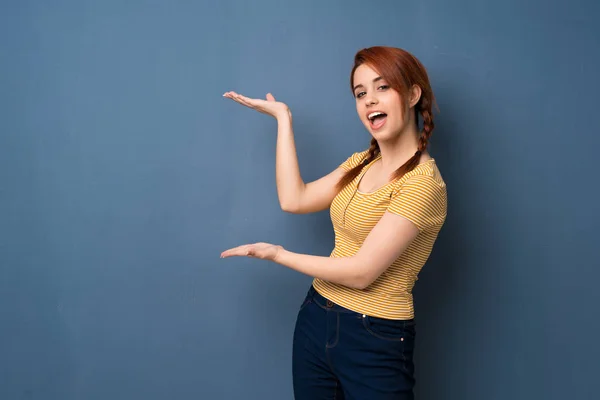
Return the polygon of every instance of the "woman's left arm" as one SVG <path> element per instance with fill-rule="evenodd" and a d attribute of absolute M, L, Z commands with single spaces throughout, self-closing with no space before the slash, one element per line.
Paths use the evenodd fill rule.
<path fill-rule="evenodd" d="M 291 252 L 280 246 L 264 243 L 258 243 L 236 247 L 223 252 L 220 257 L 245 256 L 270 260 L 312 277 L 353 288 L 364 289 L 377 279 L 402 253 L 418 235 L 419 230 L 415 224 L 406 218 L 386 211 L 380 220 L 368 235 L 359 251 L 352 257 L 327 257 L 302 254 Z"/>

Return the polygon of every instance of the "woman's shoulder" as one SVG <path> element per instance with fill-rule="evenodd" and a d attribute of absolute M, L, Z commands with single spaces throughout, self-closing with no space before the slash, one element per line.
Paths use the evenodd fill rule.
<path fill-rule="evenodd" d="M 405 217 L 412 221 L 422 231 L 430 229 L 438 229 L 444 224 L 447 213 L 447 196 L 446 185 L 438 168 L 433 158 L 419 165 L 414 169 L 403 176 L 395 185 L 392 192 L 388 211 Z"/>
<path fill-rule="evenodd" d="M 436 161 L 433 157 L 419 164 L 419 165 L 412 170 L 408 172 L 394 184 L 396 189 L 401 189 L 403 186 L 411 184 L 416 184 L 425 190 L 446 191 L 446 184 Z"/>
<path fill-rule="evenodd" d="M 343 169 L 347 171 L 357 166 L 364 161 L 364 160 L 367 156 L 369 151 L 369 149 L 364 149 L 366 150 L 361 150 L 353 153 L 349 156 L 347 158 L 340 166 Z"/>

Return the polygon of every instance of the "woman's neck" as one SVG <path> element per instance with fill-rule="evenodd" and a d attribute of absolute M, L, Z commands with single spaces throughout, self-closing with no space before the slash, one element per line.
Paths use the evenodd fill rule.
<path fill-rule="evenodd" d="M 418 132 L 416 126 L 414 126 L 410 129 L 408 129 L 396 137 L 395 140 L 385 141 L 378 142 L 381 154 L 381 166 L 384 171 L 394 171 L 402 165 L 413 156 L 418 149 L 419 140 L 418 139 Z"/>

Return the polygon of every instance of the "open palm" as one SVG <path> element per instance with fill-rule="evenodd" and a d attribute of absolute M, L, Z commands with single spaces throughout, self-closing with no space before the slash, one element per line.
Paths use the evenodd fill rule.
<path fill-rule="evenodd" d="M 250 98 L 232 91 L 225 93 L 223 96 L 231 99 L 245 106 L 260 112 L 271 116 L 277 118 L 285 116 L 291 116 L 291 112 L 286 104 L 275 100 L 274 96 L 270 92 L 266 96 L 266 100 Z"/>
<path fill-rule="evenodd" d="M 244 245 L 229 249 L 221 253 L 221 258 L 225 258 L 235 256 L 245 256 L 255 258 L 270 260 L 275 260 L 279 252 L 283 247 L 279 245 L 275 245 L 261 242 L 262 243 L 257 243 Z"/>

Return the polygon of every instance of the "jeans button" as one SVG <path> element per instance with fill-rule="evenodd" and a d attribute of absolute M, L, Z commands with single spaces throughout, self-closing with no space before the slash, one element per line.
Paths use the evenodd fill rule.
<path fill-rule="evenodd" d="M 333 306 L 333 302 L 329 300 L 327 300 L 327 307 L 331 308 Z"/>

